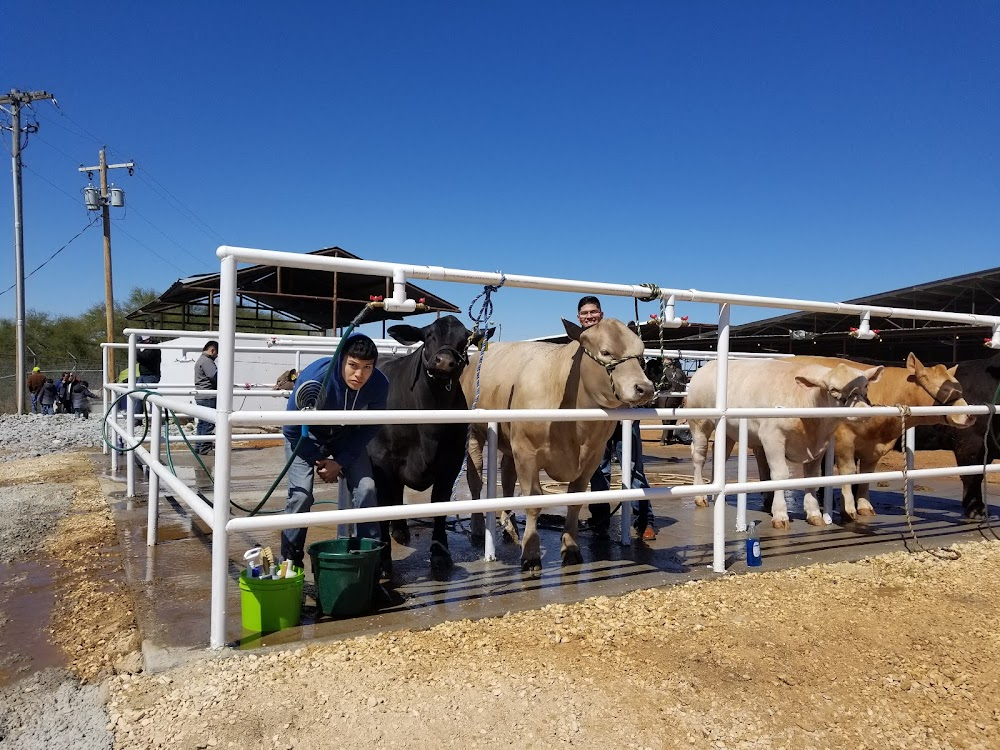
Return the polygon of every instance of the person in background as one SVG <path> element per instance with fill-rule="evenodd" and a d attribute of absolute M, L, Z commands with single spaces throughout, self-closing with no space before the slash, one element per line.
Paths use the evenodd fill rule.
<path fill-rule="evenodd" d="M 52 378 L 47 378 L 39 393 L 39 401 L 42 415 L 50 415 L 54 414 L 54 407 L 57 397 L 57 389 Z"/>
<path fill-rule="evenodd" d="M 206 343 L 200 356 L 194 366 L 194 387 L 199 390 L 217 390 L 218 371 L 215 361 L 218 355 L 218 342 L 213 340 Z M 215 431 L 215 422 L 199 418 L 196 430 L 196 435 L 213 435 Z M 196 398 L 195 403 L 200 406 L 214 409 L 217 405 L 217 397 L 213 396 Z M 194 451 L 201 455 L 207 455 L 212 449 L 212 442 L 200 442 L 195 445 Z"/>
<path fill-rule="evenodd" d="M 89 399 L 95 399 L 99 397 L 90 391 L 88 381 L 75 381 L 72 387 L 72 403 L 74 416 L 77 418 L 88 419 L 91 411 Z"/>
<path fill-rule="evenodd" d="M 159 383 L 161 376 L 161 362 L 162 354 L 160 349 L 147 348 L 143 349 L 139 349 L 137 353 L 137 365 L 138 371 L 137 384 L 144 384 Z M 152 338 L 148 336 L 143 336 L 138 339 L 138 343 L 143 344 L 148 344 L 152 343 Z"/>
<path fill-rule="evenodd" d="M 40 367 L 34 366 L 26 381 L 27 389 L 31 398 L 31 413 L 38 413 L 39 410 L 38 399 L 40 392 L 46 381 L 46 376 L 40 371 Z"/>
<path fill-rule="evenodd" d="M 367 446 L 378 430 L 378 425 L 332 426 L 314 425 L 303 435 L 301 425 L 288 424 L 283 427 L 286 460 L 292 460 L 288 472 L 288 497 L 285 513 L 307 513 L 314 503 L 313 490 L 315 474 L 325 482 L 335 482 L 343 476 L 352 495 L 353 507 L 376 507 L 377 498 Z M 298 391 L 309 383 L 328 383 L 318 408 L 328 411 L 382 410 L 386 408 L 389 381 L 376 367 L 378 351 L 372 339 L 362 334 L 354 334 L 347 339 L 336 363 L 329 356 L 313 362 L 300 373 L 287 404 L 287 411 L 297 411 L 302 407 L 297 401 Z M 298 567 L 303 564 L 307 528 L 282 530 L 280 554 Z M 379 522 L 357 524 L 358 536 L 380 540 Z M 330 367 L 334 368 L 327 378 L 327 372 Z"/>
<path fill-rule="evenodd" d="M 592 492 L 610 490 L 611 464 L 613 458 L 621 462 L 622 452 L 622 425 L 618 423 L 612 436 L 608 441 L 602 461 L 590 482 Z M 644 473 L 640 421 L 635 419 L 632 423 L 632 472 L 631 489 L 650 488 Z M 633 527 L 638 537 L 650 541 L 656 539 L 651 505 L 648 500 L 632 501 Z M 603 313 L 599 299 L 594 296 L 584 296 L 578 303 L 578 319 L 581 326 L 586 329 L 600 322 L 603 318 Z M 591 516 L 588 527 L 598 536 L 607 537 L 610 524 L 611 508 L 609 503 L 594 503 L 589 505 Z"/>
<path fill-rule="evenodd" d="M 58 389 L 58 393 L 59 403 L 61 404 L 62 412 L 68 414 L 73 413 L 73 387 L 77 380 L 74 372 L 64 372 Z"/>

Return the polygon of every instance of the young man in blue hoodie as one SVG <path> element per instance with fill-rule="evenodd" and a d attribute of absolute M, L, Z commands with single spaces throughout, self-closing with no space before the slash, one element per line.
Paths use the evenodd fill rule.
<path fill-rule="evenodd" d="M 379 425 L 312 425 L 304 437 L 301 425 L 284 425 L 286 461 L 297 450 L 288 472 L 288 497 L 285 513 L 307 513 L 314 503 L 313 485 L 316 474 L 325 482 L 335 482 L 343 476 L 351 493 L 354 508 L 377 506 L 377 497 L 366 446 L 379 429 Z M 349 337 L 327 378 L 332 358 L 326 357 L 307 366 L 299 375 L 288 401 L 287 410 L 298 411 L 297 396 L 302 388 L 317 389 L 326 379 L 327 387 L 317 407 L 325 411 L 381 410 L 386 408 L 389 381 L 376 367 L 378 352 L 373 340 L 361 333 Z M 281 555 L 297 566 L 302 566 L 307 528 L 282 530 Z M 379 523 L 358 523 L 358 536 L 379 539 Z"/>

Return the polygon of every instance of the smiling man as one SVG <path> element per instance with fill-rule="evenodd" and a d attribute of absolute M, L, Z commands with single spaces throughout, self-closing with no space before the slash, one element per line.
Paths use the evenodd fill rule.
<path fill-rule="evenodd" d="M 378 430 L 379 425 L 312 425 L 304 436 L 300 425 L 284 425 L 286 461 L 296 452 L 288 471 L 288 497 L 285 513 L 304 513 L 310 510 L 314 502 L 313 489 L 315 474 L 325 482 L 337 482 L 342 475 L 351 493 L 354 507 L 373 507 L 378 503 L 367 446 Z M 328 356 L 310 364 L 298 375 L 286 409 L 317 408 L 327 411 L 382 410 L 386 408 L 389 381 L 376 367 L 378 352 L 372 338 L 357 333 L 347 340 L 337 361 Z M 285 529 L 282 533 L 281 555 L 298 566 L 302 566 L 307 528 Z M 358 524 L 358 536 L 379 539 L 379 523 Z M 299 398 L 301 389 L 311 389 L 321 394 L 314 408 Z M 332 366 L 333 370 L 327 378 L 327 370 Z M 325 380 L 325 392 L 321 387 Z"/>

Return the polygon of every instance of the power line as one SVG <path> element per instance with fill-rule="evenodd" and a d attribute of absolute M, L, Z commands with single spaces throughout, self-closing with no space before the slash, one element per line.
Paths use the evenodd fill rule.
<path fill-rule="evenodd" d="M 74 196 L 63 189 L 22 161 L 22 167 L 32 173 L 58 191 L 62 193 L 72 200 L 75 204 L 79 205 L 80 201 L 80 196 Z"/>
<path fill-rule="evenodd" d="M 162 199 L 195 227 L 215 241 L 226 244 L 225 238 L 187 206 L 159 181 L 155 177 L 149 170 L 140 165 L 136 167 L 136 175 Z M 44 119 L 55 124 L 75 136 L 85 140 L 90 140 L 103 145 L 107 142 L 99 138 L 86 128 L 64 112 L 62 108 L 56 105 L 61 118 L 71 123 L 86 135 L 80 133 L 70 129 L 56 119 L 43 115 Z M 117 158 L 125 159 L 121 152 L 107 145 L 107 151 Z"/>
<path fill-rule="evenodd" d="M 147 245 L 129 233 L 119 225 L 118 227 L 118 231 L 124 234 L 159 259 L 171 266 L 183 275 L 188 275 L 185 271 L 170 261 L 153 250 Z"/>
<path fill-rule="evenodd" d="M 53 259 L 84 233 L 88 229 L 94 225 L 96 221 L 92 219 L 88 224 L 62 246 L 53 253 L 44 261 L 26 275 L 25 279 L 29 278 Z M 13 283 L 10 287 L 0 292 L 0 297 L 16 287 Z"/>
<path fill-rule="evenodd" d="M 203 262 L 203 259 L 197 257 L 175 240 L 154 224 L 144 215 L 135 208 L 133 204 L 129 208 L 165 238 L 179 248 L 183 252 L 198 262 Z"/>
<path fill-rule="evenodd" d="M 173 207 L 193 224 L 202 232 L 225 245 L 226 240 L 206 222 L 196 215 L 193 211 L 189 209 L 152 175 L 149 170 L 139 165 L 139 177 L 156 192 L 156 187 L 145 180 L 143 173 L 148 176 L 150 180 L 158 186 L 177 204 Z M 169 201 L 165 196 L 161 195 L 164 199 Z"/>

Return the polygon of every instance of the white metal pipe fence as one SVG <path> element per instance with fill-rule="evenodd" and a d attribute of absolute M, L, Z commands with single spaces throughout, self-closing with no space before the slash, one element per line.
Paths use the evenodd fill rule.
<path fill-rule="evenodd" d="M 604 502 L 679 497 L 714 494 L 713 569 L 723 572 L 725 543 L 725 498 L 727 494 L 843 484 L 861 478 L 870 481 L 902 478 L 902 472 L 880 472 L 875 474 L 749 482 L 742 475 L 737 482 L 726 483 L 724 440 L 716 440 L 713 476 L 710 484 L 634 490 L 630 489 L 515 498 L 495 497 L 495 449 L 488 447 L 486 497 L 476 501 L 454 501 L 436 508 L 429 505 L 334 510 L 293 516 L 229 518 L 233 428 L 290 423 L 314 425 L 501 422 L 550 420 L 587 421 L 708 418 L 716 420 L 719 434 L 724 432 L 726 420 L 756 417 L 858 417 L 858 409 L 726 409 L 731 305 L 878 315 L 888 317 L 1000 326 L 1000 319 L 987 316 L 684 290 L 660 289 L 661 298 L 719 304 L 717 396 L 715 409 L 472 410 L 467 412 L 381 411 L 344 413 L 267 411 L 243 412 L 233 410 L 237 389 L 218 389 L 216 410 L 200 408 L 168 396 L 146 396 L 146 400 L 157 406 L 216 421 L 214 508 L 210 510 L 197 495 L 177 489 L 184 484 L 167 472 L 152 452 L 138 446 L 134 452 L 203 519 L 210 517 L 213 531 L 210 645 L 216 649 L 225 643 L 225 592 L 227 584 L 229 532 L 292 528 L 329 523 L 339 524 Z M 217 361 L 220 382 L 233 382 L 238 337 L 298 343 L 288 336 L 235 333 L 235 272 L 238 262 L 324 270 L 334 270 L 392 278 L 395 292 L 386 302 L 386 309 L 410 310 L 414 304 L 402 296 L 407 278 L 478 284 L 489 284 L 577 293 L 648 298 L 649 286 L 601 283 L 325 257 L 223 246 L 219 248 L 221 289 L 219 331 L 197 334 L 217 338 L 221 347 Z M 989 407 L 912 407 L 912 414 L 989 413 Z M 981 467 L 912 470 L 909 478 L 983 473 Z M 133 328 L 129 341 L 131 369 L 136 334 L 169 335 L 176 333 Z M 866 409 L 866 416 L 900 413 L 890 406 Z M 689 352 L 669 350 L 681 357 Z M 492 541 L 488 533 L 487 557 Z M 140 398 L 133 393 L 130 404 Z"/>

